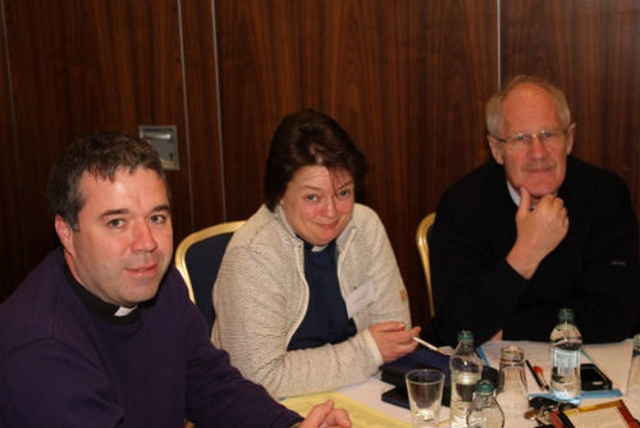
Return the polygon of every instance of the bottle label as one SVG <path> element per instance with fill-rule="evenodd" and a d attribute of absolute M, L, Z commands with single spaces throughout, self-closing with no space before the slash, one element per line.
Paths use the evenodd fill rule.
<path fill-rule="evenodd" d="M 472 402 L 474 389 L 476 384 L 480 379 L 481 376 L 480 373 L 474 372 L 468 372 L 454 371 L 452 376 L 454 388 L 456 394 L 455 399 L 460 400 L 466 402 Z"/>
<path fill-rule="evenodd" d="M 573 374 L 572 373 L 575 368 L 579 367 L 580 363 L 580 355 L 578 351 L 565 350 L 558 348 L 553 348 L 552 356 L 552 360 L 553 367 L 557 370 L 558 374 L 565 375 Z"/>

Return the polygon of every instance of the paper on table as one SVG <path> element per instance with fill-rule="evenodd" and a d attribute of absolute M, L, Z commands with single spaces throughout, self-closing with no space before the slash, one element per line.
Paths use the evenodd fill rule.
<path fill-rule="evenodd" d="M 606 403 L 603 403 L 564 410 L 564 416 L 568 419 L 572 426 L 578 427 L 609 428 L 636 428 L 639 426 L 637 421 L 633 418 L 628 408 L 622 400 L 617 400 Z"/>
<path fill-rule="evenodd" d="M 280 402 L 291 410 L 295 411 L 304 416 L 306 416 L 313 406 L 324 402 L 330 398 L 334 403 L 336 408 L 341 408 L 346 410 L 349 414 L 353 427 L 388 428 L 411 428 L 411 423 L 394 418 L 363 404 L 340 393 L 334 392 L 326 392 L 286 398 Z"/>
<path fill-rule="evenodd" d="M 626 388 L 627 381 L 633 348 L 633 343 L 631 339 L 615 343 L 601 344 L 592 344 L 583 346 L 589 357 L 584 362 L 590 362 L 589 358 L 611 379 L 613 388 L 623 390 Z"/>

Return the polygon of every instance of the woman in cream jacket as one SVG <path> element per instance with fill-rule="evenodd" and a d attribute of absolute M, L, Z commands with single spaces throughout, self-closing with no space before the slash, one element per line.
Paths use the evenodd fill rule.
<path fill-rule="evenodd" d="M 388 237 L 380 220 L 373 210 L 355 202 L 355 194 L 364 177 L 364 158 L 341 127 L 328 116 L 308 110 L 285 117 L 272 140 L 265 181 L 265 204 L 234 234 L 225 253 L 213 292 L 213 300 L 216 316 L 212 336 L 214 343 L 229 352 L 232 363 L 247 377 L 265 386 L 274 396 L 281 397 L 327 390 L 366 380 L 385 362 L 392 361 L 414 350 L 419 328 L 410 329 L 410 316 L 407 296 Z"/>

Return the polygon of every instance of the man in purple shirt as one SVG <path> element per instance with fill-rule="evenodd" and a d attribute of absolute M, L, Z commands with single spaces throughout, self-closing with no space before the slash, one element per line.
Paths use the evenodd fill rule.
<path fill-rule="evenodd" d="M 114 132 L 102 132 L 77 140 L 60 157 L 51 176 L 49 196 L 56 231 L 61 243 L 25 280 L 12 296 L 0 307 L 0 426 L 63 426 L 104 427 L 125 426 L 182 427 L 187 419 L 199 426 L 285 427 L 350 426 L 348 416 L 329 402 L 316 406 L 305 419 L 274 401 L 263 388 L 245 379 L 230 364 L 226 353 L 212 346 L 204 320 L 189 299 L 183 281 L 171 264 L 173 240 L 168 190 L 158 155 L 150 145 L 134 137 Z"/>

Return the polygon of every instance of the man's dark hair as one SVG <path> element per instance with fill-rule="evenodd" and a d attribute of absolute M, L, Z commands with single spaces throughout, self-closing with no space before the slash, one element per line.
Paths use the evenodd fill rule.
<path fill-rule="evenodd" d="M 86 172 L 96 178 L 108 179 L 113 182 L 117 169 L 126 168 L 132 173 L 139 167 L 155 171 L 163 181 L 169 198 L 169 192 L 160 158 L 157 152 L 149 143 L 134 136 L 119 132 L 109 131 L 100 131 L 77 139 L 64 150 L 54 166 L 49 182 L 48 191 L 49 205 L 52 216 L 60 215 L 74 230 L 78 231 L 78 214 L 85 202 L 85 197 L 81 193 L 79 187 L 81 179 Z"/>
<path fill-rule="evenodd" d="M 287 185 L 299 169 L 305 166 L 321 165 L 332 171 L 344 170 L 352 176 L 357 194 L 362 187 L 366 170 L 366 163 L 363 155 L 358 149 L 345 131 L 337 122 L 327 115 L 308 109 L 286 116 L 276 130 L 272 139 L 266 169 L 264 184 L 266 206 L 273 211 L 286 191 Z"/>

